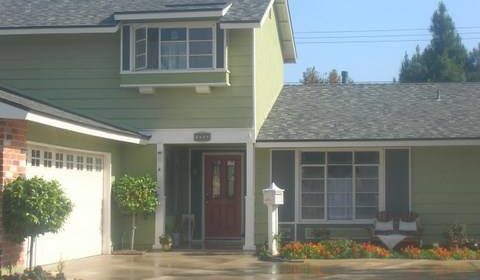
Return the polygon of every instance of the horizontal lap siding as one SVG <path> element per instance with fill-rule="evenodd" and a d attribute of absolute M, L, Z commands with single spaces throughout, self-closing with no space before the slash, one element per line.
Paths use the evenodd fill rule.
<path fill-rule="evenodd" d="M 424 228 L 424 239 L 425 243 L 444 242 L 444 233 L 449 225 L 453 223 L 466 224 L 470 237 L 480 238 L 480 208 L 478 204 L 480 200 L 480 147 L 437 147 L 433 148 L 412 148 L 412 209 L 420 214 L 421 223 Z"/>
<path fill-rule="evenodd" d="M 4 37 L 0 38 L 0 85 L 10 86 L 24 93 L 93 117 L 104 119 L 116 124 L 130 126 L 143 129 L 211 127 L 239 128 L 252 126 L 253 117 L 252 56 L 252 36 L 250 30 L 230 31 L 229 42 L 229 64 L 231 87 L 212 88 L 212 94 L 196 94 L 193 88 L 159 89 L 152 95 L 142 95 L 134 88 L 120 88 L 120 69 L 119 38 L 118 34 L 83 35 L 57 35 Z"/>

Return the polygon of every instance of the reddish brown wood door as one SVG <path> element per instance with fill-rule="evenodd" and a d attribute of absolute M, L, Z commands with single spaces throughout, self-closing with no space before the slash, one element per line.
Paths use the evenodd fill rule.
<path fill-rule="evenodd" d="M 241 212 L 242 159 L 241 155 L 206 155 L 204 165 L 205 217 L 205 239 L 232 238 L 241 238 Z"/>

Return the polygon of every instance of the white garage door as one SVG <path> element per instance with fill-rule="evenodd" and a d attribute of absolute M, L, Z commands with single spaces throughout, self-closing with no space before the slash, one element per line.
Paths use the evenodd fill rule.
<path fill-rule="evenodd" d="M 102 208 L 104 181 L 104 164 L 105 160 L 104 155 L 81 151 L 46 147 L 38 145 L 28 145 L 28 161 L 26 171 L 27 177 L 39 176 L 49 180 L 57 180 L 66 194 L 73 203 L 73 210 L 61 231 L 55 234 L 47 234 L 37 238 L 34 254 L 34 263 L 38 265 L 56 263 L 60 260 L 67 260 L 102 254 Z"/>

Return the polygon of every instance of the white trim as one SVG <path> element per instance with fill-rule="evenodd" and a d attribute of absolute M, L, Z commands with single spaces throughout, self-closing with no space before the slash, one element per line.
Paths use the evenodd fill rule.
<path fill-rule="evenodd" d="M 325 141 L 321 142 L 319 141 L 311 142 L 307 141 L 289 142 L 257 142 L 257 148 L 283 148 L 287 149 L 302 148 L 320 148 L 363 147 L 384 147 L 388 148 L 390 147 L 431 146 L 475 146 L 480 145 L 480 139 L 447 139 L 443 140 L 395 140 L 387 141 L 389 140 L 375 141 Z"/>
<path fill-rule="evenodd" d="M 255 29 L 252 29 L 252 80 L 253 104 L 253 125 L 252 125 L 254 132 L 254 139 L 256 139 L 257 135 L 257 124 L 256 126 L 257 118 L 257 113 L 256 109 L 257 105 L 256 98 L 257 91 L 256 90 L 256 37 L 256 33 Z"/>
<path fill-rule="evenodd" d="M 166 209 L 165 181 L 165 145 L 162 143 L 157 144 L 156 155 L 157 160 L 156 164 L 157 184 L 157 189 L 158 203 L 155 214 L 155 225 L 154 232 L 153 249 L 161 249 L 162 247 L 158 238 L 165 233 Z"/>
<path fill-rule="evenodd" d="M 246 144 L 246 183 L 245 206 L 245 220 L 244 241 L 243 250 L 252 251 L 256 249 L 255 244 L 255 145 L 252 141 Z"/>
<path fill-rule="evenodd" d="M 196 128 L 194 129 L 167 129 L 145 130 L 142 132 L 152 135 L 148 143 L 180 144 L 231 144 L 246 143 L 250 142 L 251 128 Z M 211 133 L 211 140 L 208 142 L 195 142 L 193 138 L 196 132 L 206 132 Z"/>
<path fill-rule="evenodd" d="M 0 101 L 0 117 L 5 118 L 21 119 L 50 126 L 92 136 L 113 140 L 124 142 L 139 144 L 143 143 L 145 141 L 139 137 L 123 135 L 123 134 L 112 132 L 107 132 L 103 130 L 95 128 L 88 127 L 80 124 L 76 124 L 72 122 L 66 121 L 53 117 L 43 115 L 18 108 L 16 106 L 7 104 Z"/>
<path fill-rule="evenodd" d="M 121 84 L 120 87 L 123 88 L 127 88 L 148 87 L 161 88 L 168 87 L 190 87 L 194 88 L 199 86 L 220 87 L 226 87 L 230 86 L 230 83 L 174 83 L 172 84 Z"/>
<path fill-rule="evenodd" d="M 165 70 L 155 70 L 149 69 L 142 71 L 137 72 L 133 71 L 121 71 L 120 74 L 125 75 L 132 75 L 138 74 L 136 75 L 145 74 L 172 74 L 193 73 L 230 73 L 230 71 L 229 71 L 224 68 L 217 68 L 215 69 L 195 69 Z"/>
<path fill-rule="evenodd" d="M 94 27 L 50 27 L 34 28 L 36 27 L 28 28 L 20 28 L 4 29 L 0 29 L 0 35 L 25 35 L 48 34 L 85 34 L 108 33 L 116 33 L 120 27 L 117 24 L 116 26 L 106 27 L 100 27 L 102 26 Z"/>
<path fill-rule="evenodd" d="M 163 12 L 141 13 L 129 13 L 115 14 L 113 18 L 117 21 L 126 20 L 141 20 L 164 19 L 176 19 L 199 18 L 203 18 L 222 17 L 228 10 L 231 6 L 231 4 L 225 8 L 221 10 L 213 11 L 202 11 L 180 12 Z"/>
<path fill-rule="evenodd" d="M 115 133 L 111 132 L 106 132 L 99 129 L 91 128 L 84 126 L 61 120 L 50 117 L 40 115 L 32 112 L 28 112 L 25 119 L 26 120 L 46 125 L 79 133 L 118 141 L 132 143 L 136 144 L 140 144 L 144 142 L 140 137 L 128 136 Z"/>
<path fill-rule="evenodd" d="M 262 26 L 265 22 L 267 18 L 267 15 L 269 15 L 269 13 L 272 9 L 273 3 L 274 5 L 275 0 L 270 0 L 270 1 L 267 7 L 266 11 L 262 17 L 260 22 L 260 26 Z"/>
<path fill-rule="evenodd" d="M 112 174 L 112 170 L 111 153 L 107 152 L 89 150 L 73 148 L 63 146 L 47 144 L 33 141 L 26 141 L 27 146 L 44 147 L 57 150 L 62 150 L 75 152 L 101 155 L 104 157 L 103 175 L 103 195 L 102 202 L 103 200 L 102 211 L 102 254 L 111 254 L 112 249 L 111 236 L 111 196 Z M 66 157 L 64 160 L 66 161 Z"/>
<path fill-rule="evenodd" d="M 223 29 L 251 29 L 260 28 L 261 26 L 262 25 L 258 22 L 233 22 L 231 23 L 220 23 L 220 28 Z"/>

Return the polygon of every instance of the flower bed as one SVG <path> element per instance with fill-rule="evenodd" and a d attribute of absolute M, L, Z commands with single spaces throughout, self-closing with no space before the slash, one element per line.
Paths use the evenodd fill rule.
<path fill-rule="evenodd" d="M 380 258 L 384 259 L 389 258 L 424 259 L 447 260 L 480 260 L 480 251 L 466 248 L 450 249 L 442 247 L 436 247 L 428 249 L 424 249 L 413 246 L 409 246 L 397 251 L 390 251 L 382 247 L 369 243 L 359 243 L 349 240 L 329 240 L 320 242 L 309 242 L 305 243 L 295 242 L 288 243 L 281 247 L 280 252 L 281 256 L 287 259 L 336 259 L 369 258 Z"/>

